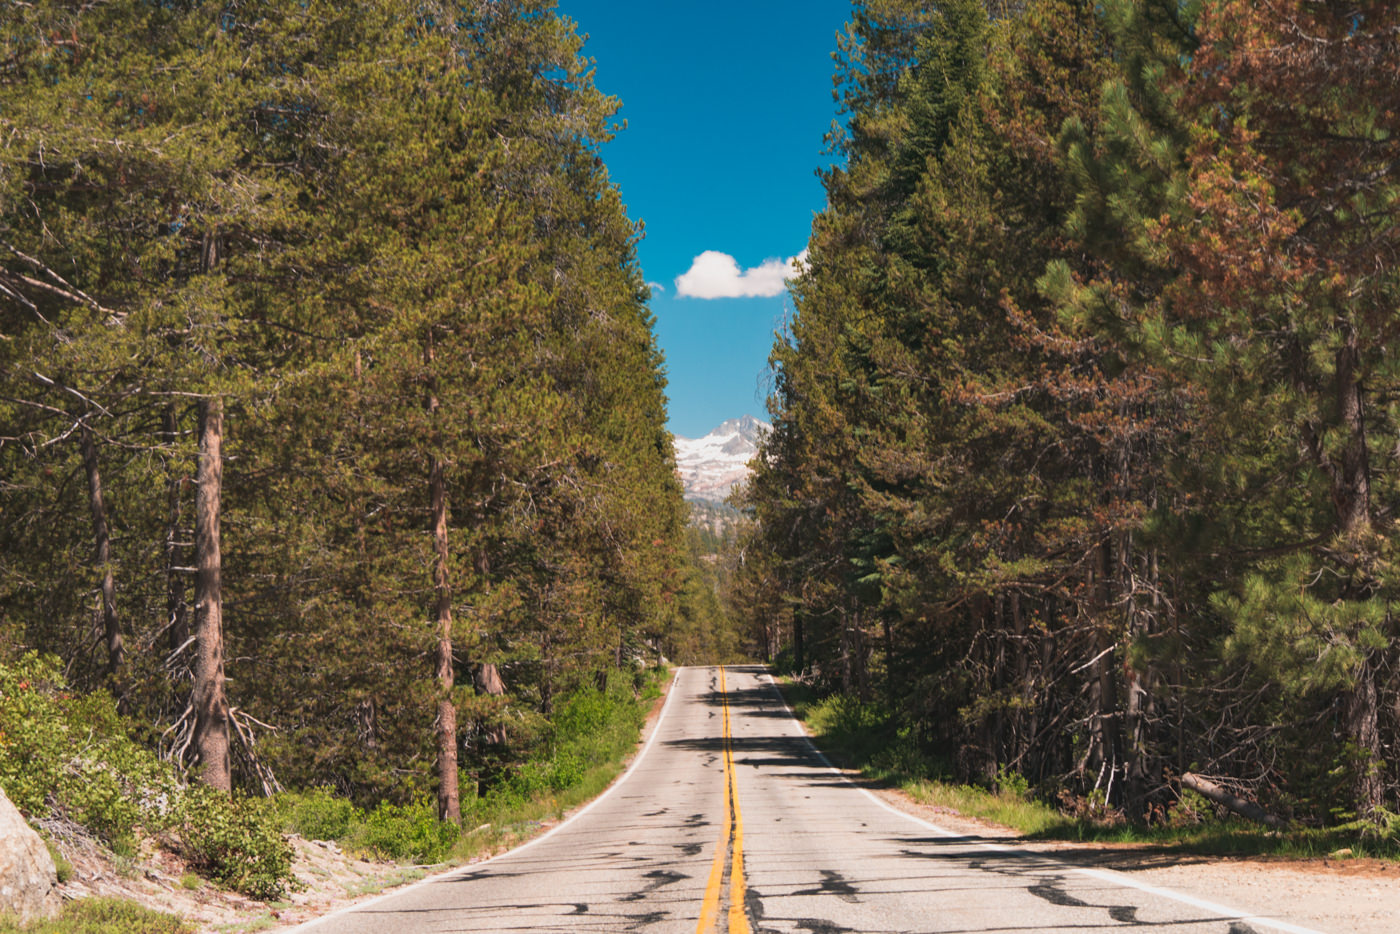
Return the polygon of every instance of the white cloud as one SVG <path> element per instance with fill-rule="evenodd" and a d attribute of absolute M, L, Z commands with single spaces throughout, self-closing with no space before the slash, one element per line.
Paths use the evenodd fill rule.
<path fill-rule="evenodd" d="M 660 293 L 667 291 L 664 286 L 658 282 L 649 281 L 646 284 L 653 292 Z"/>
<path fill-rule="evenodd" d="M 759 266 L 743 270 L 733 256 L 709 249 L 695 258 L 689 270 L 675 279 L 676 294 L 680 297 L 690 297 L 704 299 L 777 296 L 785 290 L 786 280 L 796 277 L 805 266 L 807 251 L 786 260 L 770 259 Z"/>

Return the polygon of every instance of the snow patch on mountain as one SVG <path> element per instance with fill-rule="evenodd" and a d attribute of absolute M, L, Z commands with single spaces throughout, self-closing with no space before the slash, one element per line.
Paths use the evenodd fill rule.
<path fill-rule="evenodd" d="M 771 429 L 770 425 L 749 414 L 741 418 L 727 420 L 702 438 L 690 439 L 678 435 L 674 437 L 676 459 L 686 498 L 721 502 L 739 485 L 748 479 L 750 474 L 749 461 L 756 455 L 758 442 Z"/>

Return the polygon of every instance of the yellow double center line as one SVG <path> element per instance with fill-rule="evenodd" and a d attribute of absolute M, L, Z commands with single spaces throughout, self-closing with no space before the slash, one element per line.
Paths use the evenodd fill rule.
<path fill-rule="evenodd" d="M 732 934 L 752 934 L 745 910 L 746 893 L 743 857 L 743 827 L 732 756 L 730 717 L 727 699 L 724 669 L 719 667 L 719 688 L 723 711 L 723 765 L 725 786 L 722 817 L 722 827 L 698 923 L 697 934 L 709 934 L 714 931 L 719 914 L 727 861 L 729 865 L 729 890 L 728 931 Z"/>

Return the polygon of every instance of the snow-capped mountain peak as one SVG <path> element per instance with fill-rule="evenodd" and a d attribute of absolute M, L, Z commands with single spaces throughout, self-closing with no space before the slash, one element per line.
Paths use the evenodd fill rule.
<path fill-rule="evenodd" d="M 750 472 L 748 464 L 757 452 L 757 443 L 770 429 L 769 425 L 750 414 L 740 418 L 727 420 L 702 438 L 692 439 L 677 435 L 674 439 L 678 470 L 688 499 L 702 499 L 716 502 L 723 501 L 735 487 L 747 479 Z"/>

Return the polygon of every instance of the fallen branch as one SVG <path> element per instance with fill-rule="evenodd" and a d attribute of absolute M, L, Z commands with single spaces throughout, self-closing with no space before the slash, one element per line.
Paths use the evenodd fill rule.
<path fill-rule="evenodd" d="M 1220 786 L 1198 775 L 1188 772 L 1181 776 L 1180 782 L 1183 787 L 1193 790 L 1210 800 L 1245 818 L 1276 828 L 1286 827 L 1286 821 L 1266 811 L 1256 803 L 1232 794 Z"/>

